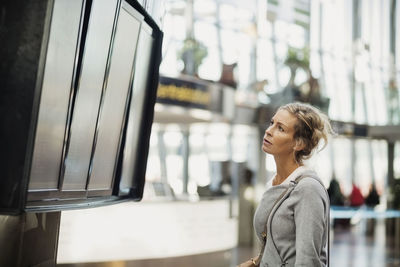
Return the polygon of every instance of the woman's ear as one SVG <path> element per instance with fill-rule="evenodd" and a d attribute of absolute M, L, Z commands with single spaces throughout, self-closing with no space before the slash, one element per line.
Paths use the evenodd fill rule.
<path fill-rule="evenodd" d="M 293 149 L 296 151 L 300 151 L 304 149 L 305 148 L 305 144 L 304 143 L 301 139 L 297 139 L 295 142 L 295 145 Z"/>

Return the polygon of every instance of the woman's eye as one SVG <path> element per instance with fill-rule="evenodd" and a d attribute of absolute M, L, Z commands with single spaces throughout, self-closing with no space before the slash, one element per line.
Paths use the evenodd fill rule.
<path fill-rule="evenodd" d="M 284 130 L 280 125 L 278 129 L 280 130 L 278 131 L 284 132 Z"/>
<path fill-rule="evenodd" d="M 273 121 L 271 120 L 269 124 L 269 125 L 273 125 Z"/>

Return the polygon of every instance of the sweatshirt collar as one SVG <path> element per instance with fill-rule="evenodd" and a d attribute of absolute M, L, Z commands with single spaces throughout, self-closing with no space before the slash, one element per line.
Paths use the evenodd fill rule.
<path fill-rule="evenodd" d="M 310 171 L 310 169 L 303 165 L 304 166 L 300 166 L 293 171 L 280 185 L 286 185 L 290 183 L 290 181 L 294 181 L 297 177 L 304 173 L 308 171 Z M 273 178 L 268 181 L 267 186 L 268 187 L 273 187 L 272 182 L 276 175 L 274 175 Z"/>

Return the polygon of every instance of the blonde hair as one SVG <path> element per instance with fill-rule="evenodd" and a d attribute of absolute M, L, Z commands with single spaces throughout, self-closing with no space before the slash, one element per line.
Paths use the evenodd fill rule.
<path fill-rule="evenodd" d="M 321 150 L 327 146 L 329 134 L 330 135 L 334 134 L 328 117 L 324 114 L 318 109 L 308 104 L 300 103 L 293 103 L 287 104 L 279 108 L 287 111 L 293 115 L 297 118 L 297 122 L 294 128 L 294 138 L 297 144 L 305 146 L 301 151 L 295 151 L 295 158 L 296 162 L 301 163 L 305 159 L 311 158 L 313 152 L 318 146 L 322 138 L 324 141 L 324 146 L 319 150 Z"/>

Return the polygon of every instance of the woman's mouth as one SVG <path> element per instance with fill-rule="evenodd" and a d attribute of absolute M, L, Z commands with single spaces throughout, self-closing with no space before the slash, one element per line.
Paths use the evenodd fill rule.
<path fill-rule="evenodd" d="M 273 144 L 266 139 L 265 140 L 264 138 L 263 143 L 267 145 L 271 145 Z"/>

